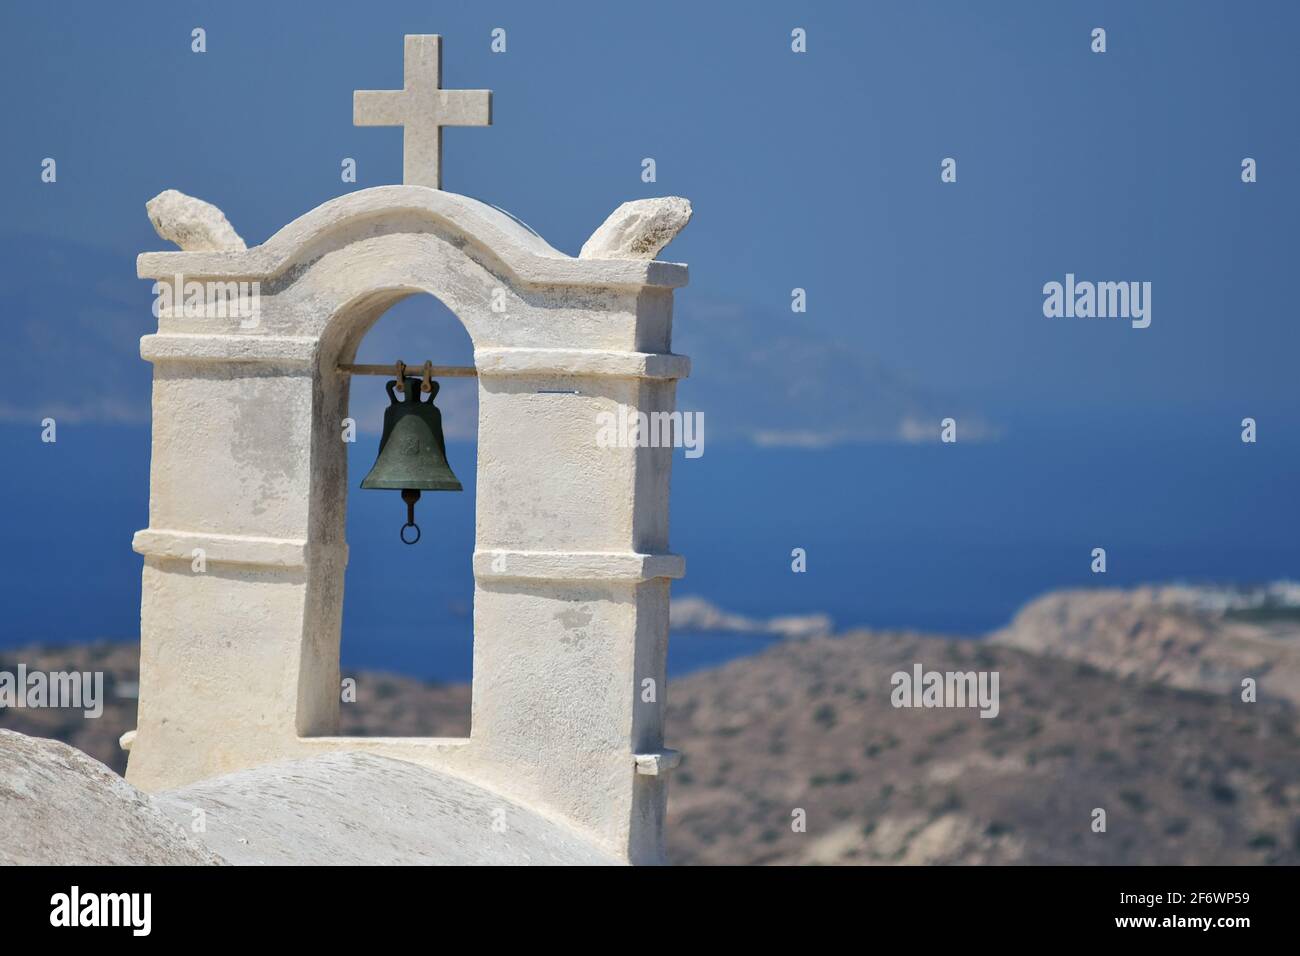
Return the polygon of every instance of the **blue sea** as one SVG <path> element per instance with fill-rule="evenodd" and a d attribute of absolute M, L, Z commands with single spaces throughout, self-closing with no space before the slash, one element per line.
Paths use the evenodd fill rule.
<path fill-rule="evenodd" d="M 703 457 L 674 461 L 672 547 L 687 559 L 687 574 L 673 593 L 703 596 L 725 610 L 754 617 L 824 611 L 840 626 L 893 627 L 976 636 L 1005 624 L 1023 603 L 1051 589 L 1171 581 L 1244 583 L 1300 576 L 1300 549 L 1295 502 L 1300 482 L 1300 427 L 1261 419 L 1258 444 L 1240 442 L 1240 410 L 1224 408 L 1163 417 L 1125 409 L 1004 418 L 1004 434 L 989 443 L 847 445 L 818 451 L 709 444 Z M 5 512 L 0 567 L 6 609 L 0 645 L 137 638 L 141 558 L 129 549 L 133 532 L 147 525 L 148 427 L 60 424 L 57 444 L 42 444 L 39 425 L 0 427 L 5 456 L 0 476 Z M 344 614 L 343 663 L 347 668 L 382 668 L 445 682 L 470 679 L 471 639 L 474 446 L 452 442 L 448 457 L 467 488 L 464 494 L 427 494 L 418 506 L 424 541 L 411 549 L 396 540 L 404 511 L 397 493 L 351 491 L 347 531 L 351 550 Z M 771 639 L 733 634 L 678 634 L 670 644 L 670 674 L 679 675 L 763 649 Z M 354 485 L 374 461 L 374 438 L 363 436 L 351 453 Z M 1107 574 L 1090 573 L 1091 551 L 1106 548 Z M 807 572 L 790 569 L 794 547 L 807 551 Z"/>

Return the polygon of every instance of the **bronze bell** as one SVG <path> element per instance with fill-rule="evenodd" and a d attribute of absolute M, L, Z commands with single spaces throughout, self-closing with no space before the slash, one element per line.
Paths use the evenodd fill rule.
<path fill-rule="evenodd" d="M 440 410 L 433 404 L 440 384 L 426 379 L 425 386 L 429 394 L 429 401 L 421 401 L 421 379 L 404 376 L 403 401 L 395 395 L 398 379 L 385 383 L 391 404 L 385 411 L 383 430 L 376 462 L 361 484 L 361 489 L 381 489 L 400 490 L 407 505 L 407 521 L 400 531 L 401 539 L 409 545 L 420 540 L 420 530 L 414 521 L 414 507 L 423 491 L 462 491 L 463 487 L 447 463 Z M 414 528 L 414 536 L 408 539 L 408 528 Z"/>

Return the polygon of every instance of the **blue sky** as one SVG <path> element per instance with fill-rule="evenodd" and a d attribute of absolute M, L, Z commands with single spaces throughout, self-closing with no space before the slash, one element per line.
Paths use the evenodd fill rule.
<path fill-rule="evenodd" d="M 112 565 L 94 605 L 129 631 L 139 559 L 121 546 L 143 522 L 150 367 L 138 359 L 138 338 L 153 328 L 148 284 L 133 277 L 137 252 L 167 248 L 145 219 L 144 202 L 168 187 L 217 203 L 251 245 L 332 196 L 401 179 L 400 131 L 351 126 L 352 90 L 399 87 L 403 33 L 443 34 L 445 87 L 494 90 L 494 126 L 446 132 L 444 186 L 506 208 L 570 255 L 621 201 L 658 194 L 688 196 L 696 218 L 664 255 L 691 264 L 691 284 L 677 294 L 674 346 L 695 362 L 679 405 L 706 411 L 709 451 L 699 465 L 678 463 L 674 488 L 674 544 L 690 558 L 687 586 L 744 613 L 833 609 L 840 620 L 976 629 L 994 625 L 1037 590 L 1088 580 L 1069 571 L 1101 526 L 1134 539 L 1114 581 L 1299 573 L 1289 490 L 1299 478 L 1300 413 L 1293 369 L 1300 346 L 1292 286 L 1297 187 L 1300 4 L 1289 3 L 1127 2 L 659 3 L 230 3 L 6 3 L 0 13 L 0 81 L 7 90 L 0 168 L 0 309 L 11 344 L 0 391 L 0 435 L 16 467 L 0 490 L 46 519 L 5 532 L 25 544 L 74 533 L 29 443 L 52 408 L 86 439 L 66 452 L 99 478 L 75 486 L 83 510 L 126 515 L 92 542 Z M 1042 286 L 1069 273 L 1088 280 L 1152 282 L 1152 324 L 1044 318 Z M 428 299 L 402 304 L 362 347 L 377 362 L 398 351 L 468 361 L 465 334 Z M 906 416 L 934 423 L 952 413 L 990 448 L 978 460 L 885 444 Z M 813 540 L 836 554 L 837 576 L 792 578 L 788 548 Z M 745 447 L 772 430 L 845 446 L 829 449 Z M 1260 455 L 1242 459 L 1237 424 L 1247 414 L 1260 420 Z M 989 580 L 978 542 L 1011 555 L 1018 569 Z M 1233 518 L 1239 494 L 1268 541 L 1250 552 L 1251 527 Z M 358 183 L 340 182 L 342 158 L 358 160 Z M 790 52 L 792 28 L 807 29 L 808 53 Z M 58 160 L 58 183 L 41 183 L 42 158 Z M 1241 160 L 1258 160 L 1258 183 L 1241 183 Z M 792 288 L 807 289 L 808 312 L 790 312 Z M 1090 52 L 1090 31 L 1107 29 L 1107 53 Z M 192 28 L 207 30 L 207 53 L 190 52 Z M 957 159 L 957 183 L 939 181 L 944 157 Z M 494 27 L 507 30 L 507 53 L 490 52 Z M 641 182 L 642 158 L 656 159 L 657 183 Z M 38 591 L 49 575 L 9 578 Z"/>
<path fill-rule="evenodd" d="M 28 298 L 7 323 L 66 323 L 70 305 L 90 324 L 125 323 L 103 348 L 134 356 L 132 333 L 148 331 L 147 287 L 133 278 L 133 254 L 162 246 L 143 215 L 144 200 L 170 186 L 217 203 L 251 244 L 333 195 L 400 179 L 400 132 L 351 126 L 351 90 L 399 86 L 403 32 L 444 33 L 446 86 L 494 89 L 495 126 L 447 131 L 445 186 L 507 208 L 570 254 L 620 201 L 675 193 L 692 198 L 697 218 L 668 252 L 692 265 L 692 286 L 679 297 L 679 347 L 699 342 L 697 361 L 733 361 L 737 335 L 707 327 L 719 313 L 766 315 L 751 339 L 787 335 L 827 351 L 812 362 L 866 361 L 826 373 L 862 376 L 880 368 L 925 395 L 949 396 L 969 410 L 1142 403 L 1190 407 L 1238 396 L 1244 404 L 1292 402 L 1289 368 L 1300 336 L 1289 314 L 1289 229 L 1298 207 L 1292 159 L 1300 150 L 1290 102 L 1300 70 L 1290 46 L 1300 15 L 1294 3 L 955 3 L 559 4 L 142 3 L 65 8 L 30 2 L 5 5 L 0 78 L 9 90 L 0 165 L 5 197 L 0 242 L 46 239 L 68 255 L 57 294 Z M 1154 282 L 1154 322 L 1149 330 L 1043 319 L 1041 286 L 1065 275 Z M 136 360 L 109 387 L 144 401 L 149 369 Z M 26 407 L 33 380 L 21 375 L 0 385 L 0 405 Z M 27 359 L 44 362 L 76 344 L 53 334 L 31 342 Z M 1242 156 L 1259 160 L 1259 183 L 1239 182 Z M 342 157 L 358 159 L 357 186 L 339 182 Z M 958 183 L 939 183 L 939 160 L 957 158 Z M 809 53 L 790 52 L 791 27 L 807 28 Z M 789 312 L 790 289 L 808 289 L 809 312 Z M 40 183 L 40 160 L 58 159 L 59 182 Z M 1089 31 L 1107 28 L 1108 52 L 1090 53 Z M 507 53 L 489 52 L 490 30 L 507 29 Z M 207 30 L 208 53 L 189 51 L 193 26 Z M 640 182 L 640 160 L 655 157 L 658 182 Z M 3 300 L 12 303 L 23 274 L 4 275 Z"/>

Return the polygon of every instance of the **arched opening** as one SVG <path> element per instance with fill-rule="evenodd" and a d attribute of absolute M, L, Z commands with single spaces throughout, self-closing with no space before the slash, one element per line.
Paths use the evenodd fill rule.
<path fill-rule="evenodd" d="M 339 732 L 351 736 L 469 737 L 473 646 L 473 594 L 478 406 L 476 378 L 441 377 L 435 401 L 441 413 L 448 463 L 465 489 L 460 492 L 424 491 L 415 508 L 421 534 L 418 544 L 406 545 L 398 536 L 407 514 L 399 490 L 362 490 L 360 484 L 377 460 L 385 409 L 391 404 L 384 385 L 392 376 L 352 375 L 346 416 L 355 422 L 355 440 L 347 445 L 346 536 L 349 557 L 344 582 L 339 660 L 341 679 L 356 682 L 342 687 Z M 356 364 L 392 366 L 399 358 L 415 368 L 428 359 L 436 365 L 474 365 L 473 345 L 460 320 L 433 295 L 407 295 L 383 311 L 365 333 L 351 361 Z"/>

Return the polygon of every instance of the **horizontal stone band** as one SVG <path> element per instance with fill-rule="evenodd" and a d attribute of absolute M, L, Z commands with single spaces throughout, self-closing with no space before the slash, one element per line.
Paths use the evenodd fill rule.
<path fill-rule="evenodd" d="M 635 583 L 658 578 L 681 578 L 685 572 L 685 561 L 679 554 L 645 554 L 633 552 L 592 552 L 480 550 L 473 554 L 473 568 L 476 579 L 483 581 L 519 579 L 561 581 L 606 581 Z"/>
<path fill-rule="evenodd" d="M 144 529 L 135 534 L 132 546 L 135 551 L 146 556 L 192 560 L 196 549 L 201 550 L 205 562 L 263 566 L 291 569 L 305 567 L 307 542 L 300 539 L 292 539 L 188 532 L 160 529 Z"/>
<path fill-rule="evenodd" d="M 528 375 L 599 376 L 663 379 L 679 379 L 690 375 L 690 361 L 688 357 L 674 354 L 613 351 L 519 348 L 482 348 L 475 351 L 475 364 L 480 376 Z"/>
<path fill-rule="evenodd" d="M 480 376 L 509 376 L 516 375 L 677 379 L 686 377 L 690 371 L 690 358 L 677 354 L 616 351 L 520 348 L 482 348 L 475 352 L 475 366 Z M 151 362 L 167 361 L 205 363 L 262 363 L 297 369 L 310 368 L 317 359 L 318 342 L 316 338 L 246 334 L 227 334 L 162 333 L 143 336 L 139 347 L 142 358 Z"/>
<path fill-rule="evenodd" d="M 316 338 L 248 334 L 244 335 L 190 334 L 150 334 L 141 338 L 140 356 L 149 362 L 166 361 L 252 363 L 265 363 L 298 368 L 310 367 L 316 358 L 317 344 Z"/>
<path fill-rule="evenodd" d="M 615 552 L 480 550 L 473 554 L 474 577 L 483 580 L 500 580 L 603 581 L 636 583 L 657 578 L 681 578 L 685 572 L 685 561 L 680 555 Z M 206 562 L 296 569 L 306 567 L 308 546 L 305 540 L 297 539 L 191 532 L 150 528 L 135 533 L 132 546 L 135 551 L 147 556 L 191 561 L 200 549 Z"/>

